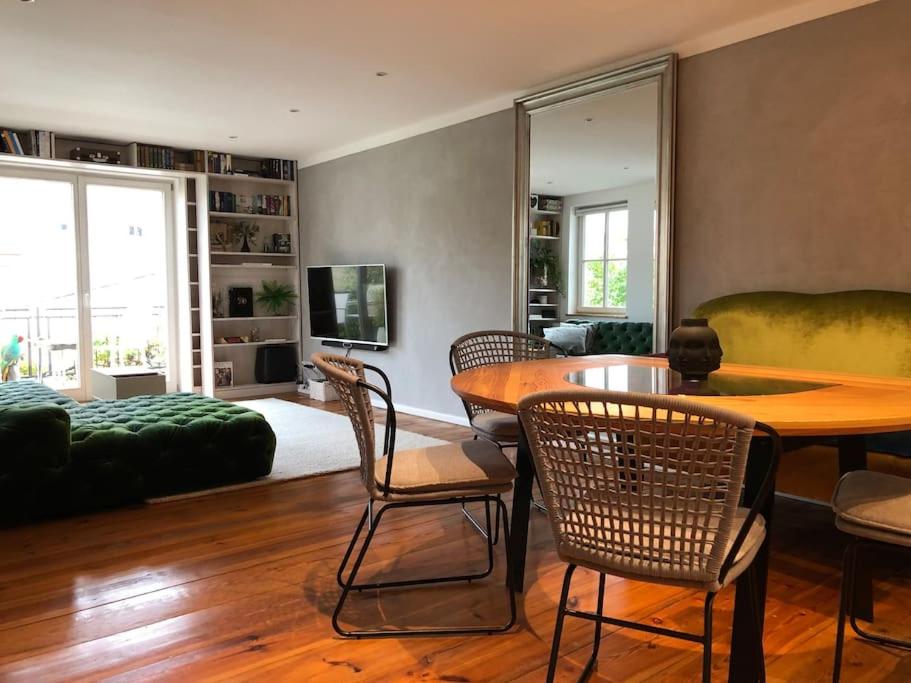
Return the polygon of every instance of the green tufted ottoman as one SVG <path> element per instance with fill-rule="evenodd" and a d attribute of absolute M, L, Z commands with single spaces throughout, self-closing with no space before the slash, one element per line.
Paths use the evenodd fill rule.
<path fill-rule="evenodd" d="M 139 502 L 147 498 L 247 481 L 267 475 L 271 470 L 275 447 L 275 435 L 265 419 L 256 412 L 217 399 L 188 394 L 137 397 L 116 401 L 98 401 L 80 404 L 34 381 L 0 385 L 0 523 L 14 523 L 34 519 L 71 514 Z"/>

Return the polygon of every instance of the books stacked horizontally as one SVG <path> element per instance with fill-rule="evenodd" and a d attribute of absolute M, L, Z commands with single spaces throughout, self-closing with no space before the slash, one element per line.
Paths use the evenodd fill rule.
<path fill-rule="evenodd" d="M 288 195 L 266 195 L 260 194 L 250 195 L 209 190 L 209 210 L 213 211 L 257 215 L 290 216 L 291 201 Z"/>
<path fill-rule="evenodd" d="M 130 143 L 128 150 L 128 158 L 130 164 L 138 167 L 171 170 L 175 169 L 175 157 L 173 148 L 136 143 Z"/>
<path fill-rule="evenodd" d="M 24 156 L 32 156 L 50 159 L 55 157 L 55 134 L 49 131 L 0 129 L 0 152 Z"/>

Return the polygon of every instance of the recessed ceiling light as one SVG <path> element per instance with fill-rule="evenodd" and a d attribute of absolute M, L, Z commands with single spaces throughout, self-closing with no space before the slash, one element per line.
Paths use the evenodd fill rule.
<path fill-rule="evenodd" d="M 382 71 L 378 71 L 374 74 L 378 77 L 384 77 L 388 75 L 388 72 Z"/>
<path fill-rule="evenodd" d="M 31 4 L 34 4 L 35 0 L 20 0 L 20 2 Z"/>
<path fill-rule="evenodd" d="M 230 138 L 228 139 L 234 140 L 238 139 L 238 136 L 236 135 L 232 135 L 228 137 Z"/>
<path fill-rule="evenodd" d="M 293 108 L 289 109 L 290 114 L 291 113 L 299 113 L 300 111 L 300 109 L 296 108 Z"/>
<path fill-rule="evenodd" d="M 586 123 L 587 122 L 592 122 L 593 120 L 593 118 L 592 117 L 588 117 L 584 119 Z"/>

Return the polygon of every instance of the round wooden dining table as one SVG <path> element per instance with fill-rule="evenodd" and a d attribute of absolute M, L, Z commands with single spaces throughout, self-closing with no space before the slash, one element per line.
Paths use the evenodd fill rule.
<path fill-rule="evenodd" d="M 516 414 L 519 401 L 533 392 L 571 388 L 683 395 L 695 401 L 739 411 L 774 428 L 794 448 L 824 438 L 835 438 L 841 473 L 866 467 L 866 435 L 911 430 L 911 379 L 744 365 L 724 364 L 703 383 L 683 382 L 678 374 L 669 369 L 665 358 L 612 355 L 602 355 L 503 363 L 477 368 L 455 375 L 450 382 L 453 390 L 464 401 L 497 411 Z M 524 430 L 520 430 L 511 524 L 511 568 L 516 589 L 523 590 L 529 517 L 534 468 Z M 729 680 L 757 680 L 762 667 L 754 639 L 761 636 L 751 622 L 748 592 L 737 590 L 734 617 L 735 624 L 729 668 Z M 771 454 L 769 438 L 753 438 L 744 489 L 743 504 L 749 506 L 755 498 Z M 762 511 L 768 531 L 764 545 L 755 560 L 762 605 L 765 601 L 774 497 L 769 495 Z M 868 577 L 858 577 L 855 601 L 858 616 L 872 619 L 872 582 Z"/>

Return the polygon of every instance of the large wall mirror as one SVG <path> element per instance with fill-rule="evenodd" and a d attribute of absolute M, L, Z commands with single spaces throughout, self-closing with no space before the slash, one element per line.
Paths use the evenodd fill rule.
<path fill-rule="evenodd" d="M 540 336 L 545 329 L 572 320 L 643 323 L 652 327 L 652 351 L 665 351 L 671 322 L 673 173 L 676 56 L 668 55 L 618 69 L 516 100 L 517 142 L 514 271 L 514 327 Z"/>

